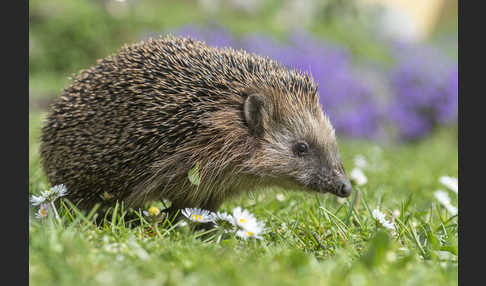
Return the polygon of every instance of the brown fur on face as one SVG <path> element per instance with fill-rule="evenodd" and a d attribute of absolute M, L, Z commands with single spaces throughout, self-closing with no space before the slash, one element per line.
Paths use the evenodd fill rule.
<path fill-rule="evenodd" d="M 124 47 L 119 53 L 98 61 L 97 65 L 80 73 L 50 109 L 47 121 L 42 131 L 41 159 L 50 184 L 65 184 L 69 192 L 68 197 L 82 208 L 91 208 L 95 203 L 110 204 L 102 199 L 105 193 L 132 206 L 140 206 L 151 200 L 164 198 L 171 200 L 175 208 L 196 207 L 214 210 L 228 197 L 258 187 L 278 184 L 322 192 L 337 192 L 337 178 L 346 178 L 339 158 L 332 125 L 322 112 L 317 93 L 317 87 L 309 76 L 285 68 L 271 60 L 241 51 L 211 48 L 199 41 L 169 36 Z M 186 174 L 198 162 L 201 185 L 195 186 L 190 184 Z M 305 141 L 309 146 L 309 154 L 297 157 L 294 150 L 296 141 Z"/>
<path fill-rule="evenodd" d="M 334 130 L 329 120 L 323 113 L 316 94 L 301 94 L 295 91 L 290 94 L 283 94 L 279 91 L 272 90 L 256 96 L 263 99 L 262 126 L 258 148 L 247 164 L 253 174 L 268 178 L 274 184 L 284 188 L 299 189 L 322 192 L 329 192 L 339 195 L 343 181 L 347 180 L 338 152 Z M 299 156 L 294 148 L 297 143 L 305 143 L 310 149 L 306 154 Z"/>

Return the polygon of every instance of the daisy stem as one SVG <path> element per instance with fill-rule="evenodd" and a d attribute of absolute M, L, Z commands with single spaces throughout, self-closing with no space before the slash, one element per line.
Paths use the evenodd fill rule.
<path fill-rule="evenodd" d="M 55 216 L 59 223 L 61 223 L 61 221 L 58 213 L 53 201 L 51 202 L 50 203 L 54 212 Z"/>
<path fill-rule="evenodd" d="M 154 223 L 154 227 L 157 235 L 160 237 L 162 237 L 162 235 L 159 230 L 158 228 L 158 224 L 156 223 Z"/>
<path fill-rule="evenodd" d="M 216 243 L 219 244 L 221 240 L 223 234 L 220 234 L 217 239 Z"/>

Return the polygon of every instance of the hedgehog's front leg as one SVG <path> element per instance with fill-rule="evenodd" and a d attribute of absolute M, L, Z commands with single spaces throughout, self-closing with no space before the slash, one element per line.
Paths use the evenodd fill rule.
<path fill-rule="evenodd" d="M 215 198 L 215 196 L 213 195 L 211 195 L 210 199 L 201 205 L 201 209 L 207 210 L 213 212 L 217 212 L 220 207 L 222 203 L 222 200 L 220 199 Z"/>

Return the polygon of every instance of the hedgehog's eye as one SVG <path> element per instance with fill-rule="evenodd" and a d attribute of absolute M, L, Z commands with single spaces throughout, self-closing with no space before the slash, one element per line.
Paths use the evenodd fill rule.
<path fill-rule="evenodd" d="M 297 155 L 301 156 L 308 152 L 309 151 L 309 147 L 307 143 L 303 142 L 298 142 L 300 143 L 295 144 L 295 151 Z"/>

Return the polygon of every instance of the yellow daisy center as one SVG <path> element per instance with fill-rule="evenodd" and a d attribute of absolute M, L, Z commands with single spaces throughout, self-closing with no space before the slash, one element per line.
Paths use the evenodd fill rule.
<path fill-rule="evenodd" d="M 246 220 L 242 218 L 238 220 L 242 223 L 245 223 L 246 221 Z"/>
<path fill-rule="evenodd" d="M 158 215 L 160 212 L 160 211 L 157 207 L 151 206 L 153 207 L 150 207 L 148 211 L 149 215 L 154 216 Z"/>
<path fill-rule="evenodd" d="M 202 217 L 201 216 L 197 214 L 193 214 L 193 216 L 192 216 L 194 220 L 201 221 L 202 219 Z"/>
<path fill-rule="evenodd" d="M 247 232 L 248 236 L 252 237 L 254 234 L 253 232 L 249 231 Z"/>

